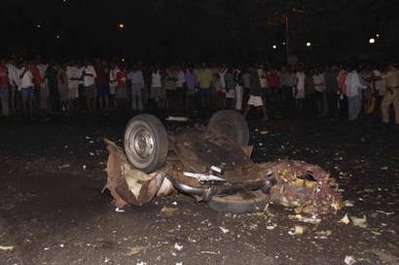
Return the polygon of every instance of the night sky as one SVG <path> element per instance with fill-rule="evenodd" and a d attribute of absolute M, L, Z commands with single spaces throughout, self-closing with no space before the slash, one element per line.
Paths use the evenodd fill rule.
<path fill-rule="evenodd" d="M 284 16 L 288 14 L 289 28 L 289 45 L 291 53 L 300 55 L 303 59 L 322 60 L 332 60 L 351 56 L 362 57 L 395 56 L 398 50 L 399 2 L 394 0 L 377 1 L 367 0 L 319 0 L 283 1 L 251 0 L 245 1 L 223 0 L 113 0 L 1 0 L 0 29 L 3 33 L 1 54 L 6 54 L 28 48 L 31 53 L 39 53 L 45 56 L 124 56 L 136 59 L 152 61 L 186 61 L 207 60 L 222 61 L 267 59 L 277 61 L 285 55 L 285 33 Z M 368 41 L 371 37 L 377 40 L 372 46 Z M 123 29 L 117 28 L 120 23 L 124 25 Z M 306 42 L 310 42 L 312 47 L 306 47 Z"/>

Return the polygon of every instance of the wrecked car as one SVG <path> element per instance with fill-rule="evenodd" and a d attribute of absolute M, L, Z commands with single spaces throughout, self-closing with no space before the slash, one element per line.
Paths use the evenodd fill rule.
<path fill-rule="evenodd" d="M 126 205 L 143 206 L 152 201 L 154 197 L 168 195 L 175 191 L 191 196 L 198 202 L 203 202 L 216 211 L 239 213 L 261 211 L 271 202 L 294 208 L 299 212 L 316 213 L 320 214 L 334 212 L 341 208 L 342 200 L 337 185 L 327 172 L 317 166 L 298 161 L 288 160 L 257 164 L 251 160 L 252 146 L 248 146 L 249 140 L 249 130 L 246 121 L 239 113 L 232 110 L 223 110 L 214 114 L 205 128 L 179 128 L 173 132 L 168 132 L 157 117 L 147 114 L 141 114 L 134 117 L 128 122 L 124 134 L 123 149 L 109 140 L 105 140 L 109 154 L 107 165 L 108 178 L 106 187 L 114 198 L 117 206 L 121 208 Z"/>

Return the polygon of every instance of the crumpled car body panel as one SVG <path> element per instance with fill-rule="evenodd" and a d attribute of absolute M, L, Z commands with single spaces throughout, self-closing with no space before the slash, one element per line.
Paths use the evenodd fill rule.
<path fill-rule="evenodd" d="M 128 161 L 122 149 L 111 141 L 105 140 L 109 154 L 107 165 L 108 180 L 105 188 L 109 189 L 118 207 L 129 205 L 141 207 L 149 203 L 154 197 L 168 195 L 175 190 L 173 184 L 177 182 L 195 189 L 208 185 L 184 176 L 183 171 L 189 169 L 205 173 L 211 164 L 217 164 L 221 161 L 218 157 L 219 153 L 212 157 L 209 150 L 216 152 L 229 152 L 230 154 L 226 161 L 232 161 L 231 165 L 227 165 L 224 169 L 224 176 L 229 182 L 215 186 L 219 190 L 239 188 L 245 183 L 249 189 L 260 189 L 259 183 L 273 176 L 277 183 L 270 190 L 270 202 L 294 208 L 296 212 L 315 214 L 323 214 L 336 213 L 342 206 L 342 196 L 338 191 L 338 186 L 328 173 L 318 166 L 299 161 L 285 160 L 267 163 L 256 164 L 250 160 L 250 154 L 224 139 L 213 139 L 192 138 L 187 134 L 182 138 L 176 137 L 172 148 L 179 159 L 171 159 L 159 170 L 151 174 L 147 174 L 133 167 Z M 203 156 L 201 149 L 204 149 L 208 156 Z"/>

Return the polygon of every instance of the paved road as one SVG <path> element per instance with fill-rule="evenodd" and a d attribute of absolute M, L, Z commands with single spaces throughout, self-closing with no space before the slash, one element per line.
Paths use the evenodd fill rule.
<path fill-rule="evenodd" d="M 280 158 L 300 159 L 317 164 L 328 170 L 337 178 L 346 200 L 352 202 L 354 206 L 345 208 L 336 215 L 324 217 L 319 225 L 303 223 L 291 218 L 292 210 L 273 205 L 265 212 L 243 215 L 222 214 L 214 212 L 202 204 L 196 204 L 191 198 L 181 195 L 156 200 L 144 208 L 127 208 L 124 213 L 116 212 L 109 193 L 100 193 L 106 181 L 105 168 L 106 152 L 100 138 L 107 137 L 117 141 L 120 137 L 127 117 L 92 115 L 77 115 L 73 117 L 53 117 L 49 119 L 33 121 L 18 119 L 8 121 L 0 120 L 0 264 L 204 264 L 347 264 L 353 259 L 358 264 L 399 264 L 398 234 L 399 194 L 399 129 L 366 122 L 356 123 L 329 121 L 295 121 L 283 120 L 259 124 L 251 121 L 251 141 L 255 146 L 254 161 L 268 161 Z M 345 215 L 366 218 L 366 228 L 337 222 Z M 304 226 L 304 235 L 290 235 L 295 226 Z"/>

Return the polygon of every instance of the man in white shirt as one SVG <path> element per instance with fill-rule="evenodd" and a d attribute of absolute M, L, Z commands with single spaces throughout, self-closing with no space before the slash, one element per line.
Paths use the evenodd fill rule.
<path fill-rule="evenodd" d="M 21 81 L 20 83 L 21 85 L 21 91 L 23 106 L 24 113 L 29 115 L 33 115 L 33 105 L 35 101 L 34 86 L 33 79 L 33 75 L 29 68 L 29 66 L 27 62 L 25 62 L 21 65 L 23 65 L 19 70 L 19 77 Z"/>
<path fill-rule="evenodd" d="M 134 66 L 128 74 L 127 78 L 130 80 L 131 88 L 131 93 L 132 107 L 133 111 L 143 112 L 143 98 L 142 91 L 144 88 L 144 80 L 142 71 L 141 71 L 136 67 L 138 66 Z"/>
<path fill-rule="evenodd" d="M 360 113 L 362 105 L 362 94 L 360 89 L 363 89 L 368 88 L 364 85 L 362 85 L 360 77 L 355 68 L 354 66 L 352 69 L 347 75 L 345 82 L 346 90 L 346 94 L 348 101 L 348 119 L 351 121 L 356 120 L 358 116 Z"/>
<path fill-rule="evenodd" d="M 74 103 L 76 99 L 79 95 L 78 88 L 79 90 L 79 80 L 80 82 L 82 76 L 81 75 L 82 73 L 78 66 L 77 66 L 75 62 L 70 62 L 66 69 L 66 73 L 68 81 L 68 94 L 69 106 L 71 110 L 72 110 L 75 104 Z"/>
<path fill-rule="evenodd" d="M 83 83 L 84 87 L 84 91 L 87 101 L 88 110 L 91 111 L 95 111 L 96 107 L 96 91 L 95 80 L 97 76 L 94 66 L 88 61 L 86 61 L 82 70 Z"/>
<path fill-rule="evenodd" d="M 324 73 L 321 68 L 318 68 L 312 77 L 313 79 L 313 83 L 316 94 L 316 98 L 318 110 L 319 117 L 324 117 L 326 116 L 328 112 L 327 105 L 327 100 L 325 92 L 326 92 L 325 80 L 325 76 Z"/>
<path fill-rule="evenodd" d="M 301 64 L 298 69 L 296 73 L 296 88 L 295 92 L 296 104 L 296 110 L 298 113 L 302 113 L 303 109 L 303 102 L 305 98 L 305 84 L 306 76 L 303 70 L 303 66 Z"/>

